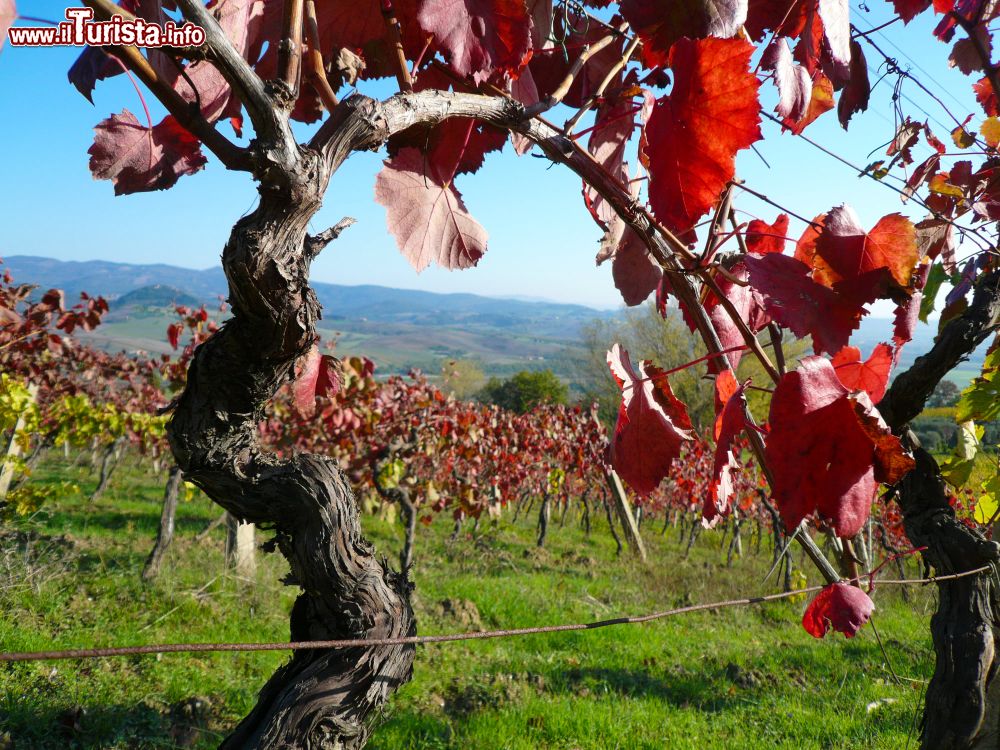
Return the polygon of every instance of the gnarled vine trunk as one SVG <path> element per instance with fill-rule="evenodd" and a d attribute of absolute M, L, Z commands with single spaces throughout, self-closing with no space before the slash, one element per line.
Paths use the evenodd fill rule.
<path fill-rule="evenodd" d="M 898 376 L 878 406 L 880 413 L 913 451 L 917 465 L 895 488 L 907 535 L 914 547 L 926 547 L 922 556 L 938 575 L 961 573 L 989 565 L 993 568 L 982 574 L 938 583 L 939 604 L 930 624 L 936 656 L 935 671 L 926 693 L 922 732 L 922 747 L 926 750 L 965 750 L 969 748 L 1000 749 L 1000 683 L 997 679 L 996 644 L 1000 635 L 1000 545 L 959 521 L 948 500 L 948 492 L 939 466 L 908 429 L 908 423 L 919 414 L 935 386 L 946 374 L 997 329 L 1000 318 L 1000 271 L 995 271 L 978 280 L 971 306 L 940 332 L 931 350 Z"/>
<path fill-rule="evenodd" d="M 997 725 L 1000 712 L 995 675 L 995 645 L 1000 637 L 1000 600 L 998 596 L 998 580 L 995 569 L 993 573 L 940 582 L 938 608 L 930 623 L 937 664 L 926 694 L 923 734 L 923 748 L 999 748 Z M 903 511 L 906 533 L 914 545 L 928 547 L 922 554 L 938 575 L 958 573 L 997 563 L 1000 546 L 959 521 L 949 503 L 943 478 L 933 457 L 921 447 L 913 447 L 918 466 L 903 479 L 898 488 L 898 501 Z"/>
<path fill-rule="evenodd" d="M 172 450 L 186 477 L 235 517 L 275 533 L 270 547 L 280 549 L 292 568 L 287 582 L 303 589 L 291 611 L 291 640 L 390 638 L 415 635 L 415 622 L 408 599 L 411 587 L 405 576 L 394 573 L 376 558 L 374 548 L 362 536 L 356 502 L 348 483 L 332 459 L 310 454 L 281 459 L 261 448 L 256 429 L 272 396 L 292 375 L 294 363 L 314 342 L 321 307 L 308 284 L 309 266 L 316 248 L 306 235 L 306 224 L 319 207 L 329 170 L 321 160 L 304 151 L 295 169 L 270 182 L 264 177 L 259 208 L 236 224 L 222 256 L 234 317 L 197 350 L 190 367 L 186 388 L 176 405 L 168 430 Z M 411 677 L 413 646 L 380 646 L 364 648 L 298 651 L 263 687 L 257 705 L 223 744 L 223 748 L 361 748 L 365 743 L 372 719 L 393 689 Z"/>

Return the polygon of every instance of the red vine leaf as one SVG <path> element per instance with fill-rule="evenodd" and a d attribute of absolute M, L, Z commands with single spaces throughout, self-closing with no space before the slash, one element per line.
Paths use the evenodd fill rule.
<path fill-rule="evenodd" d="M 894 315 L 893 342 L 898 352 L 902 345 L 912 340 L 919 318 L 923 296 L 923 292 L 917 292 L 903 304 L 897 307 Z"/>
<path fill-rule="evenodd" d="M 874 449 L 874 476 L 876 481 L 888 485 L 894 484 L 915 467 L 915 461 L 912 455 L 904 449 L 899 438 L 892 434 L 887 424 L 864 392 L 853 395 L 852 400 L 859 423 L 873 443 Z"/>
<path fill-rule="evenodd" d="M 830 522 L 837 535 L 845 538 L 854 536 L 867 520 L 877 487 L 876 462 L 881 463 L 882 450 L 859 419 L 854 401 L 840 381 L 830 361 L 822 357 L 810 356 L 801 360 L 796 370 L 786 373 L 777 385 L 771 402 L 765 452 L 774 477 L 772 489 L 774 499 L 788 528 L 793 530 L 811 513 L 816 512 Z M 877 435 L 890 434 L 888 430 L 867 425 Z"/>
<path fill-rule="evenodd" d="M 7 32 L 17 18 L 17 11 L 15 5 L 14 0 L 0 0 L 0 49 L 2 49 L 4 43 L 8 36 Z"/>
<path fill-rule="evenodd" d="M 804 614 L 802 622 L 804 629 L 816 638 L 823 638 L 831 627 L 849 638 L 854 636 L 869 619 L 875 609 L 875 605 L 867 594 L 858 587 L 841 582 L 836 582 L 823 588 L 808 606 Z"/>
<path fill-rule="evenodd" d="M 520 73 L 519 77 L 510 81 L 510 93 L 512 98 L 527 106 L 539 101 L 538 90 L 534 80 L 533 73 L 531 67 L 525 67 Z M 534 145 L 532 141 L 524 135 L 511 132 L 511 142 L 517 155 L 522 156 L 530 152 Z"/>
<path fill-rule="evenodd" d="M 676 0 L 666 3 L 655 0 L 622 0 L 620 7 L 621 14 L 642 40 L 642 55 L 644 64 L 650 68 L 667 65 L 670 50 L 675 42 L 682 37 L 695 38 L 713 37 L 728 38 L 735 36 L 747 18 L 748 0 Z"/>
<path fill-rule="evenodd" d="M 316 387 L 319 374 L 321 358 L 317 344 L 313 344 L 305 355 L 300 357 L 295 366 L 295 378 L 293 384 L 294 405 L 300 414 L 307 417 L 312 416 L 315 412 L 315 405 Z"/>
<path fill-rule="evenodd" d="M 834 65 L 846 70 L 851 63 L 851 45 L 850 8 L 848 0 L 817 0 L 817 15 L 822 22 L 825 41 L 825 48 L 828 49 Z"/>
<path fill-rule="evenodd" d="M 613 256 L 612 271 L 615 286 L 621 293 L 626 306 L 634 306 L 643 303 L 657 287 L 663 275 L 662 270 L 649 254 L 645 241 L 630 227 L 616 217 L 612 229 L 608 232 L 621 230 L 621 235 Z"/>
<path fill-rule="evenodd" d="M 175 323 L 167 326 L 167 336 L 168 342 L 173 349 L 177 349 L 179 346 L 180 336 L 184 328 L 183 324 L 179 323 Z"/>
<path fill-rule="evenodd" d="M 381 11 L 382 1 L 352 2 L 346 0 L 329 0 L 316 3 L 321 48 L 327 53 L 344 48 L 360 53 L 366 64 L 366 76 L 379 76 L 392 75 L 395 63 L 385 43 L 386 27 Z M 427 35 L 420 27 L 417 21 L 418 0 L 392 0 L 392 11 L 400 26 L 402 43 L 408 59 L 415 59 L 423 48 Z M 281 29 L 280 18 L 269 23 L 268 28 Z M 424 58 L 432 57 L 436 51 L 432 45 Z M 280 13 L 281 3 L 271 3 L 265 11 L 273 6 Z M 279 40 L 273 39 L 271 46 L 276 48 Z"/>
<path fill-rule="evenodd" d="M 93 104 L 92 93 L 98 81 L 118 75 L 122 72 L 122 66 L 116 60 L 105 53 L 100 47 L 88 47 L 84 49 L 68 71 L 68 79 L 81 94 Z M 6 35 L 3 25 L 2 17 L 0 20 L 0 48 Z"/>
<path fill-rule="evenodd" d="M 152 128 L 140 124 L 131 112 L 126 109 L 120 114 L 114 115 L 98 124 L 94 143 L 88 151 L 91 156 L 89 166 L 95 179 L 111 179 L 117 195 L 171 188 L 182 175 L 192 174 L 202 168 L 207 161 L 200 148 L 200 142 L 192 135 L 170 114 Z"/>
<path fill-rule="evenodd" d="M 798 135 L 821 115 L 833 108 L 834 104 L 834 92 L 833 85 L 829 78 L 821 72 L 816 72 L 812 85 L 812 92 L 806 114 L 798 121 L 787 118 L 783 119 L 783 125 L 793 133 Z"/>
<path fill-rule="evenodd" d="M 892 2 L 897 14 L 905 23 L 909 23 L 912 19 L 925 10 L 931 5 L 931 0 L 892 0 Z"/>
<path fill-rule="evenodd" d="M 765 310 L 763 296 L 751 286 L 738 284 L 719 274 L 715 279 L 722 294 L 733 306 L 749 329 L 755 333 L 763 329 L 772 320 Z M 714 294 L 710 293 L 705 302 L 705 307 L 724 349 L 728 349 L 745 344 L 744 337 L 733 318 Z M 750 278 L 746 265 L 741 262 L 734 265 L 728 274 L 735 279 L 745 282 Z M 733 369 L 738 366 L 743 354 L 742 350 L 728 352 L 725 356 Z M 717 373 L 722 370 L 722 362 L 713 359 L 708 362 L 708 372 Z M 688 321 L 690 327 L 695 331 L 692 321 Z"/>
<path fill-rule="evenodd" d="M 992 36 L 986 24 L 980 23 L 973 30 L 975 40 L 971 37 L 966 37 L 956 42 L 948 59 L 949 65 L 958 68 L 963 74 L 968 75 L 976 71 L 982 72 L 984 68 L 983 54 L 978 50 L 982 49 L 985 53 L 985 63 L 989 63 L 992 56 Z"/>
<path fill-rule="evenodd" d="M 713 438 L 718 442 L 722 428 L 722 413 L 727 403 L 740 387 L 732 370 L 725 369 L 716 376 L 714 384 L 714 388 L 716 420 L 714 425 Z"/>
<path fill-rule="evenodd" d="M 627 351 L 616 343 L 608 353 L 607 360 L 613 376 L 622 392 L 622 399 L 614 434 L 609 449 L 610 463 L 628 485 L 639 494 L 646 495 L 653 491 L 667 474 L 673 461 L 677 459 L 683 442 L 692 439 L 691 424 L 686 408 L 674 395 L 662 370 L 648 361 L 640 363 L 638 377 L 634 371 Z"/>
<path fill-rule="evenodd" d="M 527 0 L 526 4 L 531 18 L 531 41 L 533 50 L 540 50 L 552 46 L 553 42 L 549 38 L 554 19 L 553 0 Z"/>
<path fill-rule="evenodd" d="M 807 10 L 810 3 L 806 0 L 755 0 L 750 6 L 746 23 L 747 32 L 753 40 L 761 40 L 769 30 L 774 32 L 776 36 L 797 37 L 801 34 L 805 26 Z"/>
<path fill-rule="evenodd" d="M 774 82 L 779 94 L 779 100 L 775 110 L 780 117 L 797 122 L 806 116 L 812 96 L 813 84 L 811 75 L 805 67 L 795 64 L 786 39 L 777 36 L 766 49 L 761 62 L 762 69 L 772 71 L 774 75 Z"/>
<path fill-rule="evenodd" d="M 884 343 L 875 346 L 868 360 L 862 360 L 860 349 L 853 346 L 844 347 L 832 357 L 832 363 L 842 384 L 851 391 L 865 391 L 873 402 L 878 402 L 884 394 L 893 362 L 893 352 L 891 347 Z"/>
<path fill-rule="evenodd" d="M 388 226 L 404 256 L 420 272 L 433 261 L 448 269 L 467 268 L 476 265 L 487 249 L 487 234 L 484 228 L 470 215 L 449 175 L 445 175 L 416 148 L 405 148 L 386 161 L 376 179 L 375 194 L 377 202 L 386 208 Z"/>
<path fill-rule="evenodd" d="M 871 87 L 866 59 L 861 46 L 855 41 L 851 41 L 851 58 L 849 72 L 850 79 L 841 94 L 838 104 L 838 118 L 843 128 L 847 129 L 849 122 L 855 113 L 866 111 L 868 107 L 871 91 Z"/>
<path fill-rule="evenodd" d="M 314 344 L 295 364 L 295 377 L 292 388 L 294 405 L 301 415 L 309 417 L 315 413 L 315 400 L 317 396 L 335 395 L 341 387 L 335 359 L 327 355 L 320 355 L 318 345 Z"/>
<path fill-rule="evenodd" d="M 595 118 L 594 131 L 588 140 L 588 151 L 610 174 L 615 176 L 624 184 L 629 184 L 630 177 L 626 157 L 626 148 L 635 127 L 637 108 L 633 102 L 632 92 L 618 89 L 613 96 L 609 96 L 598 106 Z M 607 227 L 616 215 L 613 208 L 586 182 L 584 188 L 585 199 L 589 204 L 595 219 L 603 227 Z"/>
<path fill-rule="evenodd" d="M 603 213 L 608 216 L 607 228 L 597 258 L 597 265 L 612 257 L 612 275 L 616 287 L 621 293 L 626 306 L 640 305 L 659 286 L 663 276 L 662 270 L 649 253 L 647 245 L 643 238 L 636 232 L 602 200 L 596 205 L 588 204 L 595 219 L 600 222 Z M 637 183 L 631 183 L 630 188 L 634 196 L 638 195 Z M 584 197 L 588 198 L 588 192 L 585 184 Z M 624 172 L 627 182 L 628 172 L 626 166 Z"/>
<path fill-rule="evenodd" d="M 530 36 L 531 21 L 524 0 L 425 0 L 419 7 L 417 18 L 422 29 L 433 36 L 437 46 L 443 50 L 453 69 L 462 77 L 471 76 L 478 82 L 485 80 L 495 72 L 515 73 L 524 63 L 531 47 Z"/>
<path fill-rule="evenodd" d="M 738 465 L 738 450 L 733 444 L 741 432 L 747 427 L 744 394 L 748 381 L 732 389 L 735 380 L 724 379 L 720 376 L 716 381 L 716 402 L 724 400 L 724 405 L 716 421 L 716 445 L 712 476 L 709 487 L 709 494 L 703 509 L 703 517 L 707 523 L 713 524 L 718 517 L 728 514 L 734 491 L 733 475 Z"/>
<path fill-rule="evenodd" d="M 745 240 L 749 252 L 762 255 L 770 253 L 780 253 L 784 251 L 789 224 L 789 214 L 780 213 L 773 224 L 769 224 L 759 219 L 750 220 L 746 230 Z"/>
<path fill-rule="evenodd" d="M 856 214 L 846 205 L 831 210 L 825 218 L 823 230 L 816 239 L 813 278 L 831 288 L 848 288 L 866 301 L 887 296 L 890 289 L 912 291 L 912 276 L 918 257 L 915 226 L 900 214 L 891 214 L 882 218 L 871 231 L 866 233 L 861 227 Z"/>
<path fill-rule="evenodd" d="M 743 40 L 709 38 L 702 40 L 680 39 L 672 48 L 669 60 L 676 79 L 671 93 L 657 101 L 644 131 L 644 150 L 650 171 L 649 201 L 658 219 L 675 231 L 686 233 L 714 203 L 735 172 L 735 154 L 761 138 L 758 95 L 759 81 L 748 69 L 753 46 Z"/>
<path fill-rule="evenodd" d="M 198 61 L 186 66 L 185 73 L 190 82 L 182 76 L 174 63 L 168 61 L 165 67 L 173 76 L 173 85 L 180 95 L 190 102 L 198 101 L 204 118 L 212 123 L 223 117 L 239 117 L 242 105 L 234 95 L 231 87 L 215 65 L 208 61 Z M 248 0 L 223 0 L 212 4 L 211 11 L 229 41 L 245 57 L 258 41 L 254 37 L 265 29 L 264 23 L 250 23 L 260 11 L 260 7 Z M 149 16 L 166 18 L 158 1 Z M 276 50 L 277 43 L 270 45 Z"/>
<path fill-rule="evenodd" d="M 835 353 L 848 344 L 852 332 L 859 327 L 861 318 L 868 312 L 861 301 L 841 294 L 813 280 L 809 275 L 810 267 L 799 259 L 776 253 L 761 256 L 750 254 L 744 258 L 752 285 L 763 294 L 764 307 L 774 320 L 800 337 L 812 335 L 815 352 Z"/>
<path fill-rule="evenodd" d="M 1000 108 L 996 94 L 988 77 L 984 77 L 974 84 L 973 88 L 976 98 L 988 116 L 996 116 L 1000 115 Z"/>

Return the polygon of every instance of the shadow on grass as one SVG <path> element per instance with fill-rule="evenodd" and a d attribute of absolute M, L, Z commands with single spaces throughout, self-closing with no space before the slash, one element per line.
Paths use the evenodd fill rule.
<path fill-rule="evenodd" d="M 27 748 L 34 750 L 96 750 L 100 748 L 208 748 L 217 746 L 224 736 L 205 727 L 207 717 L 191 712 L 189 701 L 162 711 L 151 705 L 143 704 L 134 705 L 49 707 L 33 710 L 28 706 L 17 706 L 9 711 L 0 711 L 0 747 Z"/>
<path fill-rule="evenodd" d="M 594 667 L 590 668 L 574 668 L 554 677 L 550 690 L 583 697 L 605 693 L 613 693 L 627 697 L 651 697 L 679 707 L 697 706 L 700 710 L 723 711 L 731 701 L 720 689 L 716 674 L 679 670 L 660 677 L 653 673 L 656 669 L 648 671 Z"/>
<path fill-rule="evenodd" d="M 56 511 L 49 514 L 43 523 L 50 529 L 72 528 L 76 529 L 99 530 L 109 536 L 120 536 L 116 533 L 129 528 L 132 534 L 150 536 L 150 544 L 158 531 L 161 509 L 160 505 L 151 503 L 148 511 L 137 511 L 122 509 L 103 509 L 83 506 L 78 509 Z M 209 512 L 202 515 L 185 514 L 182 508 L 175 520 L 175 534 L 179 536 L 186 535 L 192 536 L 203 530 L 217 513 Z"/>
<path fill-rule="evenodd" d="M 393 712 L 384 724 L 380 724 L 366 746 L 370 750 L 379 750 L 390 747 L 394 750 L 444 750 L 453 747 L 454 731 L 447 719 L 415 711 L 407 711 Z"/>

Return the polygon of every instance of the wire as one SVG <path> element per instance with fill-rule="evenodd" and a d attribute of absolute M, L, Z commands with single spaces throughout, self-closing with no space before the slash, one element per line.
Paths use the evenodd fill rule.
<path fill-rule="evenodd" d="M 160 644 L 141 646 L 0 653 L 0 662 L 15 662 L 91 658 L 166 653 L 239 652 L 347 648 L 362 648 L 380 646 L 400 646 L 489 639 L 551 633 L 590 630 L 625 624 L 639 624 L 688 613 L 752 605 L 797 596 L 822 590 L 824 585 L 814 586 L 781 593 L 694 605 L 638 616 L 627 616 L 593 622 L 500 630 L 425 636 L 373 639 L 353 639 L 260 643 L 196 643 Z M 956 574 L 912 580 L 879 580 L 878 585 L 922 585 L 961 578 L 992 570 L 992 566 L 986 566 Z M 840 583 L 857 583 L 869 576 L 863 575 Z"/>
<path fill-rule="evenodd" d="M 888 36 L 881 30 L 874 27 L 870 29 L 860 29 L 866 34 L 876 33 L 894 48 L 919 71 L 957 104 L 964 109 L 969 105 L 960 101 L 949 88 L 945 86 L 935 79 L 931 74 L 912 58 L 898 45 Z M 859 12 L 864 12 L 856 3 L 854 8 Z M 868 19 L 864 19 L 869 23 Z"/>

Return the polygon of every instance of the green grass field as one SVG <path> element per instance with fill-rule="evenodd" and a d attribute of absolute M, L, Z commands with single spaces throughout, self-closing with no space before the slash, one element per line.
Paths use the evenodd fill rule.
<path fill-rule="evenodd" d="M 902 748 L 916 745 L 917 709 L 933 664 L 927 628 L 933 592 L 913 589 L 909 605 L 888 587 L 875 593 L 877 626 L 898 681 L 894 680 L 870 626 L 850 641 L 837 634 L 816 641 L 801 628 L 802 601 L 685 615 L 645 625 L 625 625 L 587 632 L 418 647 L 413 680 L 396 695 L 368 746 L 372 748 L 553 748 Z M 156 533 L 162 480 L 133 468 L 120 470 L 105 497 L 90 505 L 93 471 L 59 464 L 37 471 L 35 481 L 74 481 L 82 492 L 50 504 L 35 516 L 0 528 L 0 651 L 166 642 L 287 640 L 287 612 L 295 592 L 277 583 L 285 568 L 281 558 L 262 554 L 256 582 L 239 581 L 225 569 L 221 528 L 199 543 L 194 537 L 218 512 L 203 496 L 181 504 L 176 540 L 159 581 L 143 585 L 138 574 Z M 466 532 L 452 543 L 446 517 L 419 531 L 416 548 L 415 605 L 421 634 L 586 621 L 774 591 L 776 583 L 760 584 L 770 561 L 769 540 L 727 570 L 718 532 L 704 532 L 686 560 L 675 529 L 661 537 L 658 521 L 642 527 L 652 561 L 646 566 L 618 558 L 603 517 L 586 537 L 573 514 L 560 529 L 557 518 L 544 550 L 533 546 L 533 519 L 482 525 L 476 541 Z M 212 748 L 252 705 L 258 688 L 287 653 L 172 655 L 0 665 L 0 748 Z M 365 528 L 381 550 L 395 560 L 401 539 L 398 525 L 366 515 Z"/>

